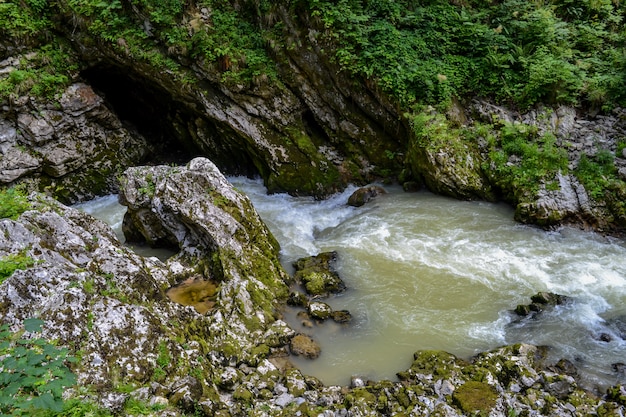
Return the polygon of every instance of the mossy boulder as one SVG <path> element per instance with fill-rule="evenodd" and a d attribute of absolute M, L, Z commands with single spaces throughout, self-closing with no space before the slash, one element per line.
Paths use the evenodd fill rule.
<path fill-rule="evenodd" d="M 477 381 L 468 381 L 456 389 L 452 395 L 453 403 L 466 415 L 471 415 L 483 417 L 487 417 L 496 404 L 498 398 L 498 394 L 494 387 L 486 383 Z"/>
<path fill-rule="evenodd" d="M 333 251 L 321 253 L 315 256 L 302 258 L 294 263 L 295 272 L 294 275 L 295 280 L 303 285 L 309 295 L 316 296 L 326 296 L 332 293 L 338 293 L 345 290 L 346 286 L 335 270 L 333 266 L 337 258 L 337 253 Z"/>
<path fill-rule="evenodd" d="M 303 356 L 310 359 L 314 359 L 318 357 L 321 352 L 321 348 L 318 343 L 314 341 L 311 337 L 303 334 L 298 334 L 291 339 L 290 346 L 291 353 L 297 356 Z"/>
<path fill-rule="evenodd" d="M 332 308 L 328 304 L 321 302 L 311 302 L 308 306 L 308 312 L 311 318 L 319 320 L 325 320 L 331 317 L 332 313 Z"/>
<path fill-rule="evenodd" d="M 570 297 L 550 292 L 539 292 L 531 297 L 531 304 L 521 304 L 515 307 L 515 313 L 521 316 L 530 316 L 541 312 L 546 308 L 553 307 L 559 305 L 565 304 L 571 301 Z"/>
<path fill-rule="evenodd" d="M 410 138 L 406 156 L 407 169 L 415 179 L 422 179 L 428 189 L 436 193 L 462 199 L 477 199 L 493 201 L 495 197 L 490 184 L 482 169 L 483 158 L 476 144 L 465 139 L 461 129 L 453 127 L 444 115 L 438 113 L 434 112 L 414 114 L 411 120 L 414 135 Z"/>

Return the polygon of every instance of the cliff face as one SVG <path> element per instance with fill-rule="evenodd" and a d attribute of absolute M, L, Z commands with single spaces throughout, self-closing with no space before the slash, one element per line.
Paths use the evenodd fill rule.
<path fill-rule="evenodd" d="M 621 177 L 602 183 L 607 176 L 593 164 L 586 183 L 576 171 L 582 158 L 595 164 L 596 155 L 610 152 L 619 170 L 623 118 L 618 111 L 609 124 L 568 107 L 568 117 L 557 117 L 557 123 L 573 122 L 566 130 L 550 121 L 559 108 L 547 107 L 521 114 L 485 103 L 479 106 L 455 98 L 446 112 L 440 108 L 412 107 L 392 96 L 376 73 L 366 76 L 350 73 L 338 52 L 337 34 L 312 6 L 300 7 L 295 2 L 212 2 L 136 4 L 114 1 L 108 6 L 61 1 L 41 9 L 20 8 L 21 19 L 3 29 L 0 43 L 1 141 L 0 181 L 4 184 L 25 183 L 70 202 L 117 189 L 116 174 L 127 167 L 147 162 L 183 163 L 195 156 L 207 156 L 226 174 L 261 175 L 270 191 L 323 197 L 352 183 L 361 184 L 383 179 L 425 184 L 432 191 L 466 199 L 504 199 L 517 207 L 518 220 L 549 226 L 572 222 L 607 232 L 620 232 L 626 225 L 626 212 L 621 203 L 625 188 Z M 506 143 L 515 122 L 542 132 L 531 136 L 515 126 L 515 134 L 537 150 L 534 154 Z M 552 160 L 552 149 L 566 153 L 564 165 L 555 157 L 553 166 L 536 164 L 534 159 Z M 555 137 L 554 146 L 543 139 L 546 132 Z M 574 133 L 584 123 L 585 138 Z M 588 189 L 601 182 L 601 191 Z"/>
<path fill-rule="evenodd" d="M 264 75 L 237 82 L 222 82 L 226 63 L 209 62 L 204 58 L 192 59 L 184 51 L 156 49 L 152 52 L 160 59 L 144 60 L 122 30 L 114 41 L 107 42 L 93 33 L 93 17 L 79 15 L 71 5 L 61 2 L 54 27 L 58 41 L 72 48 L 71 58 L 75 60 L 78 71 L 73 74 L 75 80 L 91 86 L 99 102 L 104 104 L 139 137 L 145 137 L 148 145 L 170 155 L 173 150 L 181 150 L 181 160 L 198 154 L 210 157 L 226 174 L 261 174 L 270 190 L 321 197 L 343 188 L 349 182 L 364 183 L 396 168 L 383 151 L 398 152 L 406 140 L 406 132 L 395 111 L 358 81 L 338 74 L 338 68 L 330 63 L 312 39 L 302 21 L 282 6 L 276 7 L 284 25 L 282 36 L 299 46 L 292 48 L 283 44 L 275 48 L 276 68 L 267 71 L 279 74 L 271 79 Z M 185 22 L 195 22 L 190 31 L 210 31 L 212 26 L 212 10 L 191 5 L 181 13 L 177 21 L 186 31 Z M 42 184 L 64 176 L 74 170 L 50 172 L 34 161 L 22 162 L 26 169 L 2 180 L 6 183 L 35 176 Z M 40 102 L 28 108 L 8 106 L 2 116 L 5 131 L 19 128 L 25 113 L 59 97 L 39 100 L 25 96 L 21 101 Z M 4 73 L 11 73 L 11 62 L 18 62 L 17 70 L 29 65 L 24 59 L 29 49 L 13 50 L 5 46 L 3 53 Z M 132 22 L 153 25 L 145 15 L 150 10 L 134 7 L 118 11 Z M 142 160 L 140 156 L 126 159 L 120 158 L 119 166 L 129 166 Z M 175 72 L 162 67 L 165 59 L 176 64 Z M 94 163 L 85 160 L 74 168 Z M 73 142 L 70 137 L 62 137 L 63 142 Z M 32 155 L 40 151 L 32 148 L 28 153 Z M 118 149 L 138 146 L 117 145 Z M 99 123 L 97 117 L 91 117 L 92 123 Z M 105 124 L 102 130 L 114 130 Z M 145 28 L 144 36 L 151 37 Z"/>

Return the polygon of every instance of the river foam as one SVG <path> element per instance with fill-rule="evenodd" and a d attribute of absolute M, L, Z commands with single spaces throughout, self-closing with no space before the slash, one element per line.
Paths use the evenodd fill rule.
<path fill-rule="evenodd" d="M 626 246 L 623 241 L 569 228 L 549 232 L 513 222 L 513 209 L 503 204 L 459 201 L 423 192 L 409 194 L 388 186 L 389 193 L 360 208 L 347 207 L 345 203 L 353 188 L 320 202 L 307 198 L 295 198 L 283 194 L 267 195 L 260 181 L 237 177 L 230 180 L 248 195 L 281 244 L 284 264 L 288 266 L 297 258 L 331 250 L 339 252 L 338 270 L 349 288 L 345 293 L 327 300 L 334 309 L 349 309 L 356 319 L 348 329 L 326 323 L 312 331 L 322 346 L 322 356 L 315 361 L 296 360 L 298 366 L 327 383 L 346 384 L 351 375 L 362 375 L 373 379 L 390 378 L 410 365 L 411 355 L 417 349 L 442 349 L 465 358 L 500 345 L 522 342 L 551 346 L 550 354 L 554 362 L 562 357 L 570 360 L 581 369 L 590 385 L 608 385 L 620 377 L 611 370 L 611 364 L 624 361 L 626 343 L 616 330 L 607 325 L 607 318 L 626 314 L 622 307 L 626 298 Z M 529 304 L 531 296 L 540 291 L 554 292 L 572 297 L 573 303 L 545 312 L 533 319 L 521 319 L 511 311 L 519 304 Z M 609 342 L 597 340 L 602 333 L 611 335 Z"/>
<path fill-rule="evenodd" d="M 322 354 L 316 361 L 294 358 L 295 363 L 306 373 L 317 377 L 327 384 L 348 384 L 352 374 L 375 379 L 395 379 L 395 373 L 410 366 L 413 351 L 424 349 L 442 349 L 464 358 L 502 345 L 522 342 L 550 346 L 551 361 L 566 358 L 576 365 L 590 387 L 626 382 L 610 366 L 626 360 L 626 245 L 624 241 L 570 228 L 548 232 L 513 222 L 513 210 L 508 205 L 454 200 L 425 192 L 405 193 L 396 187 L 386 187 L 390 192 L 359 208 L 350 207 L 345 204 L 354 187 L 323 201 L 280 194 L 268 195 L 261 181 L 231 176 L 232 184 L 247 194 L 280 243 L 282 260 L 288 270 L 297 258 L 331 250 L 339 253 L 337 268 L 348 287 L 346 292 L 325 300 L 335 309 L 348 309 L 355 319 L 348 327 L 327 322 L 313 329 L 301 328 L 294 311 L 287 311 L 286 317 L 295 328 L 312 334 L 322 345 Z M 570 297 L 573 302 L 544 312 L 533 319 L 522 319 L 512 312 L 516 305 L 530 303 L 530 297 L 539 291 L 555 292 Z M 78 206 L 115 227 L 119 237 L 125 209 L 117 203 L 117 196 L 107 196 Z M 156 255 L 148 250 L 143 254 Z"/>

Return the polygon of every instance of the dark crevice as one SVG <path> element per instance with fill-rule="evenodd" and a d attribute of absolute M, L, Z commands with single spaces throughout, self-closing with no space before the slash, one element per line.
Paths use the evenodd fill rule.
<path fill-rule="evenodd" d="M 107 105 L 130 131 L 139 133 L 148 141 L 154 151 L 143 163 L 156 164 L 185 163 L 194 157 L 203 156 L 210 158 L 226 175 L 242 175 L 253 176 L 258 175 L 258 170 L 246 150 L 245 142 L 227 124 L 213 121 L 187 104 L 175 99 L 171 93 L 130 70 L 108 65 L 98 65 L 84 71 L 80 74 L 105 100 Z"/>
<path fill-rule="evenodd" d="M 110 108 L 130 131 L 134 131 L 146 138 L 155 151 L 146 162 L 155 163 L 182 163 L 199 154 L 199 150 L 190 139 L 188 134 L 176 128 L 175 121 L 192 117 L 182 104 L 175 101 L 168 92 L 153 85 L 148 85 L 139 77 L 129 72 L 113 66 L 96 66 L 81 72 L 82 77 L 103 97 Z"/>
<path fill-rule="evenodd" d="M 330 139 L 327 134 L 322 127 L 315 118 L 314 113 L 310 110 L 306 110 L 302 115 L 302 119 L 306 132 L 314 141 L 317 144 L 329 143 Z"/>

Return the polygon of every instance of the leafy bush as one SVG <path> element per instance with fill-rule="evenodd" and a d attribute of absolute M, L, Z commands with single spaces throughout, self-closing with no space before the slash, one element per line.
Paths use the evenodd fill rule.
<path fill-rule="evenodd" d="M 489 169 L 495 177 L 496 181 L 501 188 L 518 192 L 530 191 L 534 195 L 542 182 L 549 187 L 558 172 L 566 173 L 568 169 L 568 160 L 566 151 L 556 146 L 554 135 L 547 133 L 539 137 L 536 127 L 518 123 L 505 123 L 500 130 L 500 142 L 492 138 L 492 149 L 490 153 L 491 165 Z"/>
<path fill-rule="evenodd" d="M 7 324 L 0 326 L 0 413 L 4 416 L 30 416 L 40 410 L 62 411 L 64 403 L 62 397 L 65 388 L 72 386 L 76 383 L 76 376 L 66 367 L 65 362 L 70 362 L 74 359 L 69 357 L 67 349 L 58 348 L 45 339 L 33 337 L 26 337 L 22 334 L 11 332 Z M 39 333 L 44 322 L 40 319 L 32 318 L 24 321 L 24 327 L 29 336 L 34 336 Z"/>
<path fill-rule="evenodd" d="M 502 102 L 512 103 L 524 108 L 540 103 L 590 103 L 596 106 L 626 101 L 624 72 L 626 68 L 626 60 L 621 50 L 626 34 L 620 29 L 625 5 L 611 0 L 531 2 L 524 0 L 505 0 L 500 2 L 472 1 L 461 6 L 456 2 L 364 1 L 354 0 L 309 0 L 292 2 L 298 6 L 307 3 L 314 23 L 319 20 L 318 32 L 323 34 L 321 38 L 335 49 L 335 60 L 344 70 L 361 76 L 379 87 L 405 105 L 417 102 L 432 104 L 446 103 L 452 96 L 488 96 Z"/>
<path fill-rule="evenodd" d="M 22 270 L 26 269 L 35 265 L 36 261 L 23 253 L 17 254 L 11 254 L 7 256 L 0 259 L 0 284 L 3 282 L 17 270 Z"/>
<path fill-rule="evenodd" d="M 615 156 L 609 151 L 605 150 L 600 150 L 594 157 L 582 156 L 574 173 L 584 186 L 587 191 L 592 198 L 597 199 L 602 198 L 612 182 L 616 180 L 616 169 L 614 163 Z"/>
<path fill-rule="evenodd" d="M 25 211 L 29 210 L 31 206 L 23 192 L 15 187 L 13 187 L 0 191 L 0 218 L 10 218 L 14 220 Z"/>

